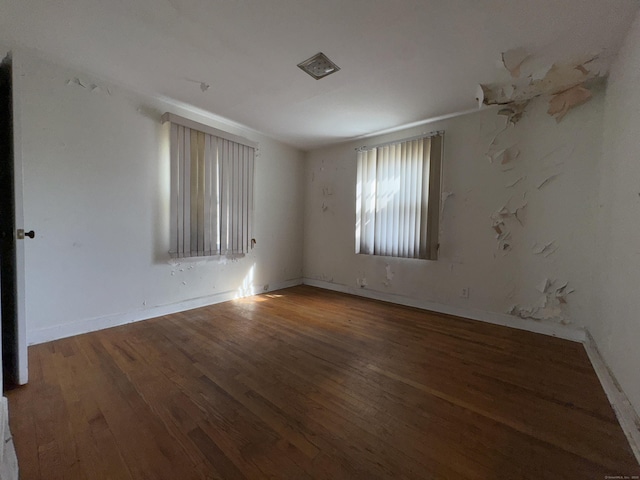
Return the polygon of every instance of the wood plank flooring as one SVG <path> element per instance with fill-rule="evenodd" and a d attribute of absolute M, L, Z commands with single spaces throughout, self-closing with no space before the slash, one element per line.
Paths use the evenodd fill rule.
<path fill-rule="evenodd" d="M 8 392 L 11 424 L 23 479 L 300 479 L 603 479 L 608 475 L 640 475 L 640 471 L 582 346 L 568 341 L 302 286 L 30 347 L 30 384 Z"/>

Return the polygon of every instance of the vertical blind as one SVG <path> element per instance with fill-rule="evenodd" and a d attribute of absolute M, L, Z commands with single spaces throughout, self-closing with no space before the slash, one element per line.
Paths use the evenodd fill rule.
<path fill-rule="evenodd" d="M 246 144 L 235 140 L 240 138 L 229 134 L 227 139 L 222 137 L 225 133 L 173 115 L 165 115 L 162 121 L 171 121 L 170 131 L 171 167 L 170 216 L 170 255 L 177 257 L 244 254 L 251 248 L 253 212 L 253 195 L 255 144 Z M 207 129 L 217 134 L 200 131 Z M 183 120 L 184 125 L 177 122 Z"/>
<path fill-rule="evenodd" d="M 443 134 L 439 134 L 359 150 L 357 154 L 356 222 L 356 253 L 436 260 L 438 249 L 440 187 Z"/>

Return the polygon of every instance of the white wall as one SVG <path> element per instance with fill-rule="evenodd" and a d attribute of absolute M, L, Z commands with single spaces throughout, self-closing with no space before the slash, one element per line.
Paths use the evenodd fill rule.
<path fill-rule="evenodd" d="M 606 97 L 602 169 L 602 180 L 600 198 L 599 246 L 597 260 L 596 294 L 600 301 L 595 315 L 589 328 L 605 360 L 637 412 L 640 412 L 640 176 L 640 88 L 640 17 L 637 17 L 618 55 L 610 74 Z"/>
<path fill-rule="evenodd" d="M 540 311 L 534 315 L 553 322 L 584 326 L 593 312 L 592 261 L 594 249 L 594 215 L 596 207 L 604 96 L 600 86 L 590 102 L 574 110 L 559 124 L 546 114 L 546 99 L 535 100 L 520 123 L 497 136 L 497 147 L 489 146 L 506 121 L 490 109 L 383 136 L 312 151 L 307 156 L 306 185 L 304 274 L 311 282 L 328 286 L 358 288 L 359 279 L 366 278 L 367 286 L 359 291 L 364 294 L 394 295 L 410 304 L 431 306 L 477 318 L 499 318 L 515 325 L 522 320 L 503 316 L 514 304 L 526 308 L 542 305 L 545 297 L 535 289 L 546 278 L 575 290 L 559 312 Z M 444 204 L 441 221 L 440 258 L 437 262 L 358 255 L 354 254 L 356 147 L 399 139 L 439 129 L 446 130 L 443 191 L 454 193 Z M 506 204 L 511 210 L 526 203 L 521 225 L 514 219 L 506 219 L 506 227 L 512 231 L 512 251 L 500 252 L 491 223 L 491 214 Z M 514 145 L 521 155 L 509 165 L 492 164 L 485 155 L 489 151 Z M 532 253 L 532 245 L 553 242 L 558 251 L 546 257 Z M 459 298 L 462 287 L 470 288 L 470 298 Z M 553 174 L 560 174 L 541 188 L 536 187 Z M 389 282 L 386 273 L 387 264 L 394 276 Z M 521 177 L 521 181 L 511 188 L 505 186 Z M 513 170 L 501 171 L 512 166 Z"/>
<path fill-rule="evenodd" d="M 14 68 L 19 69 L 22 112 L 20 127 L 23 155 L 25 228 L 36 230 L 36 239 L 26 241 L 26 309 L 29 342 L 37 342 L 233 297 L 240 294 L 299 282 L 302 273 L 303 165 L 301 152 L 253 132 L 220 124 L 171 105 L 133 93 L 82 73 L 48 63 L 30 53 L 17 51 L 14 55 Z M 255 228 L 256 248 L 244 258 L 232 262 L 224 259 L 172 262 L 168 254 L 168 202 L 169 174 L 168 141 L 159 120 L 163 111 L 171 111 L 260 142 L 255 177 Z"/>

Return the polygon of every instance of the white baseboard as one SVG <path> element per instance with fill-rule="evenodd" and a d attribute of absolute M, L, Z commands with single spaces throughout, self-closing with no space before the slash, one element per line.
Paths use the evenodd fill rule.
<path fill-rule="evenodd" d="M 417 308 L 489 323 L 552 336 L 576 342 L 584 342 L 586 337 L 584 329 L 557 324 L 553 322 L 524 319 L 510 315 L 447 305 L 369 289 L 352 287 L 320 280 L 304 278 L 303 284 L 340 292 Z"/>
<path fill-rule="evenodd" d="M 640 463 L 640 419 L 625 394 L 621 389 L 613 374 L 604 361 L 593 338 L 587 330 L 584 346 L 594 369 L 618 419 L 619 423 L 629 442 L 631 448 L 638 462 Z"/>
<path fill-rule="evenodd" d="M 30 331 L 28 337 L 28 344 L 32 345 L 108 328 L 189 310 L 235 299 L 282 289 L 302 284 L 302 279 L 298 278 L 271 284 L 255 286 L 245 289 L 228 291 L 175 303 L 146 308 L 141 310 L 87 319 L 70 323 Z"/>

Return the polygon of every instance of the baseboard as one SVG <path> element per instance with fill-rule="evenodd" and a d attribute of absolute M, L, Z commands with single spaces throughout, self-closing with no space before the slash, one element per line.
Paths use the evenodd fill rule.
<path fill-rule="evenodd" d="M 563 325 L 552 322 L 524 319 L 505 314 L 452 306 L 374 290 L 367 288 L 358 288 L 320 280 L 304 278 L 303 283 L 307 285 L 340 292 L 388 302 L 470 319 L 556 337 L 576 342 L 584 342 L 586 337 L 583 329 Z"/>
<path fill-rule="evenodd" d="M 588 356 L 613 409 L 618 419 L 619 423 L 629 442 L 631 448 L 638 462 L 640 463 L 640 418 L 623 391 L 621 389 L 614 375 L 607 366 L 602 357 L 593 338 L 587 330 L 584 346 Z"/>
<path fill-rule="evenodd" d="M 175 303 L 152 307 L 130 312 L 92 318 L 65 324 L 30 331 L 28 337 L 28 344 L 32 345 L 117 326 L 193 309 L 224 302 L 235 299 L 278 290 L 302 284 L 302 279 L 298 278 L 281 282 L 255 286 L 245 289 L 228 291 Z"/>

